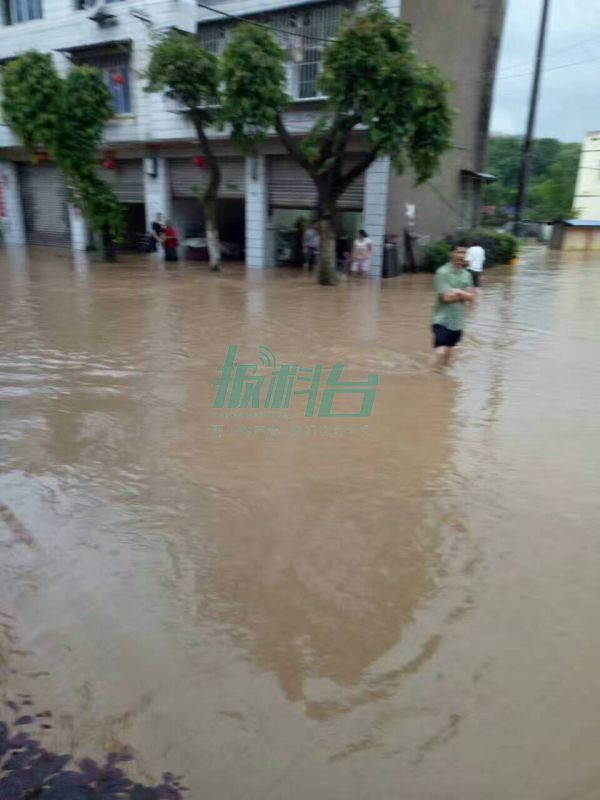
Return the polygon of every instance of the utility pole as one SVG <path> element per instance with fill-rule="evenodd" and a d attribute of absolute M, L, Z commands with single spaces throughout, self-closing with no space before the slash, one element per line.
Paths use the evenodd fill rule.
<path fill-rule="evenodd" d="M 520 235 L 522 215 L 526 204 L 527 186 L 530 173 L 533 155 L 532 149 L 535 120 L 538 102 L 541 71 L 543 59 L 550 0 L 543 0 L 542 14 L 536 56 L 535 69 L 529 111 L 527 129 L 523 147 L 520 170 L 517 196 L 515 208 L 515 234 Z"/>

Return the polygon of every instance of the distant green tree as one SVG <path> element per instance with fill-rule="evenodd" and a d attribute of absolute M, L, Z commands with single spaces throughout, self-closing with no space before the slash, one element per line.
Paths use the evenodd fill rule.
<path fill-rule="evenodd" d="M 116 244 L 123 234 L 123 216 L 121 207 L 112 189 L 98 174 L 98 150 L 105 124 L 113 115 L 111 96 L 98 71 L 88 67 L 73 67 L 64 80 L 59 76 L 49 55 L 31 50 L 8 63 L 3 72 L 3 96 L 2 107 L 5 120 L 32 155 L 40 147 L 48 151 L 66 177 L 71 191 L 71 201 L 78 205 L 84 217 L 101 236 L 105 259 L 116 261 Z"/>
<path fill-rule="evenodd" d="M 548 221 L 556 218 L 574 215 L 573 200 L 581 146 L 575 143 L 563 143 L 553 138 L 542 138 L 534 141 L 533 154 L 533 162 L 527 200 L 526 214 L 527 218 L 539 221 Z M 522 145 L 522 139 L 517 136 L 498 135 L 490 138 L 488 153 L 487 170 L 499 177 L 496 182 L 488 185 L 485 192 L 485 204 L 497 206 L 513 206 L 516 198 Z"/>
<path fill-rule="evenodd" d="M 530 192 L 529 204 L 531 211 L 531 216 L 538 220 L 550 222 L 557 219 L 573 218 L 577 216 L 577 212 L 573 207 L 573 201 L 576 177 L 576 173 L 569 173 L 563 164 L 559 162 L 549 166 L 546 179 L 534 185 Z"/>
<path fill-rule="evenodd" d="M 218 57 L 202 46 L 196 37 L 173 31 L 156 42 L 152 48 L 150 64 L 146 75 L 147 81 L 146 91 L 162 93 L 181 104 L 189 111 L 206 164 L 209 179 L 198 199 L 204 213 L 210 264 L 213 271 L 221 271 L 221 256 L 217 212 L 217 206 L 221 175 L 219 163 L 208 135 L 208 129 L 219 122 L 220 116 L 218 107 L 221 101 Z"/>
<path fill-rule="evenodd" d="M 419 62 L 412 47 L 410 27 L 390 14 L 379 0 L 369 0 L 359 14 L 347 16 L 338 34 L 325 48 L 323 69 L 319 83 L 321 93 L 326 97 L 319 118 L 307 134 L 299 139 L 291 133 L 282 115 L 289 102 L 285 92 L 284 53 L 268 31 L 249 24 L 237 27 L 223 56 L 224 116 L 231 125 L 235 137 L 253 146 L 274 127 L 289 153 L 308 173 L 315 183 L 318 199 L 317 211 L 321 227 L 321 253 L 318 279 L 321 284 L 332 285 L 336 282 L 335 257 L 335 222 L 340 196 L 380 156 L 391 155 L 396 171 L 403 172 L 408 166 L 413 167 L 418 183 L 428 179 L 437 169 L 441 155 L 449 146 L 451 137 L 451 113 L 448 102 L 448 86 L 433 66 Z M 358 162 L 348 168 L 347 159 L 351 137 L 357 131 L 362 137 L 363 152 Z"/>

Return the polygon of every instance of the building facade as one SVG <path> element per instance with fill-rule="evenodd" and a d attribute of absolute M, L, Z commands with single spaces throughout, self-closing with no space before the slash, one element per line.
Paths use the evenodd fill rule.
<path fill-rule="evenodd" d="M 293 100 L 287 113 L 288 127 L 298 136 L 307 131 L 316 119 L 323 100 L 318 94 L 317 83 L 323 47 L 311 44 L 334 35 L 344 10 L 357 0 L 215 0 L 198 6 L 193 0 L 1 0 L 0 66 L 31 47 L 51 54 L 63 75 L 73 63 L 99 67 L 112 95 L 116 116 L 107 126 L 99 164 L 123 204 L 131 246 L 159 211 L 172 219 L 181 239 L 202 236 L 203 221 L 196 197 L 204 175 L 192 159 L 200 153 L 192 125 L 181 110 L 161 95 L 145 93 L 142 75 L 148 64 L 153 38 L 161 31 L 175 27 L 198 35 L 202 44 L 217 53 L 223 48 L 234 21 L 228 15 L 254 18 L 271 25 L 290 56 L 287 64 L 288 92 Z M 445 157 L 439 175 L 416 189 L 410 175 L 397 176 L 386 158 L 376 162 L 343 196 L 340 234 L 350 238 L 358 227 L 366 228 L 375 246 L 373 273 L 381 273 L 386 237 L 400 237 L 411 224 L 425 240 L 477 224 L 495 67 L 504 15 L 504 0 L 385 0 L 389 10 L 411 24 L 418 56 L 436 64 L 452 83 L 456 114 L 453 147 Z M 294 163 L 275 136 L 265 141 L 258 156 L 246 157 L 233 147 L 225 130 L 211 133 L 223 172 L 219 212 L 221 237 L 231 257 L 244 257 L 248 266 L 260 268 L 288 261 L 291 237 L 301 217 L 309 220 L 315 208 L 315 191 L 308 175 Z M 0 212 L 3 216 L 3 236 L 6 244 L 44 244 L 86 249 L 90 235 L 77 209 L 69 205 L 63 178 L 55 166 L 45 160 L 33 165 L 10 130 L 0 119 Z M 362 151 L 359 135 L 350 147 L 349 163 Z"/>
<path fill-rule="evenodd" d="M 578 218 L 582 220 L 600 220 L 600 131 L 588 132 L 584 139 L 581 152 L 573 206 L 578 213 Z"/>

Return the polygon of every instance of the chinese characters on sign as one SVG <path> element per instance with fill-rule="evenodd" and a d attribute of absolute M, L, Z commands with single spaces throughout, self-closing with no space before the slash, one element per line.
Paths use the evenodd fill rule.
<path fill-rule="evenodd" d="M 334 364 L 328 371 L 321 365 L 303 367 L 293 364 L 278 364 L 272 351 L 262 346 L 258 347 L 259 357 L 256 363 L 237 363 L 238 345 L 230 345 L 224 363 L 219 370 L 220 378 L 215 384 L 216 390 L 213 409 L 264 409 L 276 411 L 290 408 L 297 397 L 303 399 L 306 418 L 316 417 L 370 417 L 373 407 L 380 376 L 368 373 L 366 381 L 343 381 L 344 364 Z M 357 401 L 351 410 L 335 411 L 334 406 L 336 399 L 351 399 Z"/>

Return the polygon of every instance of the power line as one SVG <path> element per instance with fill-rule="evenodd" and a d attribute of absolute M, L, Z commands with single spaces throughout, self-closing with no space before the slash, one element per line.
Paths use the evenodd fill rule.
<path fill-rule="evenodd" d="M 589 63 L 595 61 L 600 60 L 600 56 L 593 57 L 583 60 L 554 66 L 545 68 L 541 71 L 544 73 L 570 67 Z M 502 76 L 497 76 L 497 81 L 529 76 L 533 75 L 533 71 L 519 73 L 514 75 Z M 456 86 L 460 86 L 471 85 L 479 82 L 476 80 L 454 84 Z"/>
<path fill-rule="evenodd" d="M 594 35 L 583 39 L 560 48 L 549 53 L 546 58 L 551 59 L 560 54 L 576 47 L 580 47 L 592 41 L 597 41 L 600 36 L 600 32 Z M 511 70 L 519 68 L 530 62 L 522 60 L 511 65 L 503 67 L 499 67 L 497 70 L 491 70 L 481 73 L 482 76 Z"/>

